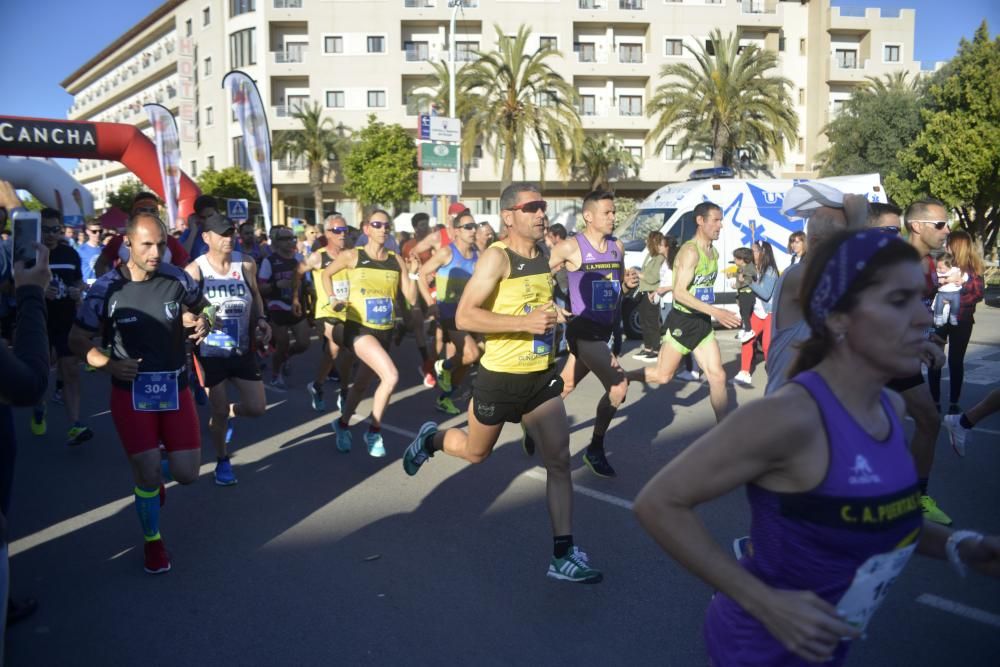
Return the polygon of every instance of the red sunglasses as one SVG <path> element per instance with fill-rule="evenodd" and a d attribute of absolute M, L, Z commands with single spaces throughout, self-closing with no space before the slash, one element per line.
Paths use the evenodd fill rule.
<path fill-rule="evenodd" d="M 526 213 L 532 214 L 540 211 L 544 213 L 547 209 L 547 202 L 543 200 L 533 200 L 516 205 L 507 210 L 522 211 Z"/>

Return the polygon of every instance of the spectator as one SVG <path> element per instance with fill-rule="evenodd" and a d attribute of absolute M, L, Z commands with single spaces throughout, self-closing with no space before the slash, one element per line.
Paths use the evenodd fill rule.
<path fill-rule="evenodd" d="M 796 231 L 791 234 L 789 238 L 788 246 L 791 257 L 790 265 L 794 265 L 800 263 L 805 254 L 807 247 L 806 236 L 804 232 L 800 231 Z"/>
<path fill-rule="evenodd" d="M 194 213 L 188 218 L 187 228 L 179 240 L 192 260 L 208 251 L 208 246 L 202 236 L 205 220 L 214 215 L 218 214 L 218 208 L 216 199 L 210 195 L 202 195 L 196 198 L 194 205 Z"/>
<path fill-rule="evenodd" d="M 751 388 L 752 384 L 751 366 L 754 354 L 754 339 L 759 336 L 762 343 L 762 350 L 766 361 L 770 346 L 772 328 L 771 323 L 772 300 L 778 277 L 778 272 L 771 243 L 759 240 L 754 242 L 752 249 L 754 262 L 757 272 L 757 279 L 749 285 L 755 298 L 750 319 L 750 324 L 752 336 L 742 342 L 740 372 L 734 377 L 734 383 Z"/>
<path fill-rule="evenodd" d="M 643 343 L 639 351 L 633 355 L 633 359 L 648 362 L 656 361 L 659 355 L 660 331 L 658 288 L 660 284 L 660 270 L 666 258 L 667 247 L 662 232 L 654 231 L 647 236 L 646 246 L 648 253 L 642 267 L 639 286 L 638 302 L 640 325 L 642 331 Z"/>

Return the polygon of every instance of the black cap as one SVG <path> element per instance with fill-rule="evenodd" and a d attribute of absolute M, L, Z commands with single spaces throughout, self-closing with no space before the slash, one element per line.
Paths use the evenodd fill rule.
<path fill-rule="evenodd" d="M 207 217 L 203 224 L 203 230 L 223 234 L 231 230 L 235 230 L 235 224 L 227 218 L 219 213 L 216 213 Z"/>

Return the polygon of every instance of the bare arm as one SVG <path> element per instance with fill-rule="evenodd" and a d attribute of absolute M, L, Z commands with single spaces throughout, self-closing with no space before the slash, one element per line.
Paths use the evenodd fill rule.
<path fill-rule="evenodd" d="M 441 231 L 436 231 L 429 234 L 415 244 L 408 255 L 411 257 L 416 257 L 425 252 L 431 251 L 435 251 L 441 248 Z"/>
<path fill-rule="evenodd" d="M 267 318 L 263 299 L 260 293 L 256 278 L 257 268 L 256 262 L 251 259 L 243 260 L 243 271 L 245 279 L 252 295 L 251 312 L 252 321 L 256 324 L 256 328 L 259 329 L 261 342 L 265 345 L 270 341 L 272 333 Z"/>
<path fill-rule="evenodd" d="M 552 273 L 556 273 L 564 267 L 571 271 L 579 268 L 580 262 L 580 257 L 579 244 L 574 240 L 572 243 L 568 242 L 561 243 L 552 249 L 549 260 L 549 266 Z"/>
<path fill-rule="evenodd" d="M 456 325 L 460 330 L 481 333 L 519 333 L 543 334 L 555 324 L 556 315 L 551 303 L 546 307 L 540 307 L 523 316 L 504 315 L 495 313 L 482 307 L 502 279 L 506 277 L 509 269 L 507 257 L 502 249 L 490 247 L 480 255 L 472 276 L 463 291 L 456 313 Z"/>
<path fill-rule="evenodd" d="M 430 305 L 434 305 L 434 300 L 431 294 L 430 287 L 430 278 L 436 273 L 437 269 L 449 263 L 452 258 L 452 252 L 450 246 L 439 249 L 426 263 L 422 265 L 418 272 L 417 286 L 426 303 Z"/>
<path fill-rule="evenodd" d="M 357 255 L 357 251 L 353 249 L 341 251 L 334 260 L 321 273 L 320 278 L 323 284 L 324 289 L 332 300 L 334 295 L 332 280 L 332 276 L 336 273 L 345 269 L 352 268 L 356 265 Z"/>
<path fill-rule="evenodd" d="M 404 297 L 411 307 L 417 303 L 417 288 L 416 281 L 410 278 L 409 271 L 403 258 L 397 254 L 395 256 L 400 267 L 400 286 Z"/>

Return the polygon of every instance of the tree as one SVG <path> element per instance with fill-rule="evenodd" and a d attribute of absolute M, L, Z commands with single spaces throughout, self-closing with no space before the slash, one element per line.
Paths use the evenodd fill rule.
<path fill-rule="evenodd" d="M 45 205 L 29 193 L 27 197 L 23 199 L 22 203 L 23 207 L 30 211 L 40 211 L 44 209 Z"/>
<path fill-rule="evenodd" d="M 911 77 L 909 72 L 905 70 L 898 70 L 885 74 L 881 77 L 866 76 L 866 81 L 862 89 L 874 93 L 899 92 L 911 92 L 920 93 L 922 88 L 923 78 L 920 74 Z"/>
<path fill-rule="evenodd" d="M 122 183 L 115 192 L 108 193 L 107 202 L 109 207 L 115 207 L 126 213 L 130 213 L 134 196 L 140 192 L 145 191 L 145 187 L 137 179 L 129 178 Z"/>
<path fill-rule="evenodd" d="M 961 224 L 974 238 L 981 239 L 986 250 L 996 245 L 1000 216 L 1000 38 L 991 39 L 985 20 L 977 30 L 971 42 L 962 39 L 956 56 L 933 76 L 928 89 L 929 105 L 922 113 L 924 127 L 914 141 L 898 154 L 902 173 L 890 175 L 886 185 L 904 205 L 927 193 L 939 198 L 954 210 Z"/>
<path fill-rule="evenodd" d="M 200 174 L 197 180 L 198 185 L 202 192 L 220 199 L 247 199 L 255 202 L 259 196 L 253 176 L 249 172 L 237 167 L 228 167 L 218 171 L 211 169 L 207 169 Z"/>
<path fill-rule="evenodd" d="M 588 182 L 590 190 L 608 190 L 610 179 L 617 172 L 626 179 L 633 173 L 638 177 L 640 165 L 634 155 L 609 133 L 601 136 L 588 135 L 584 140 L 575 169 L 575 177 Z"/>
<path fill-rule="evenodd" d="M 292 160 L 302 160 L 306 163 L 309 174 L 309 184 L 313 193 L 316 225 L 321 225 L 323 217 L 323 185 L 325 181 L 336 179 L 335 163 L 343 160 L 350 147 L 350 130 L 342 124 L 335 124 L 331 118 L 323 116 L 323 108 L 317 101 L 310 105 L 299 107 L 291 115 L 302 124 L 302 128 L 276 133 L 274 145 L 274 154 L 280 156 L 286 156 Z"/>
<path fill-rule="evenodd" d="M 685 44 L 685 48 L 696 59 L 696 64 L 678 63 L 663 66 L 659 74 L 665 81 L 658 86 L 647 108 L 647 115 L 658 120 L 650 136 L 657 140 L 656 151 L 660 152 L 669 141 L 675 139 L 684 164 L 690 162 L 694 154 L 710 151 L 716 166 L 739 167 L 737 156 L 746 155 L 751 163 L 763 163 L 772 155 L 779 161 L 784 161 L 784 144 L 797 138 L 798 122 L 790 97 L 791 81 L 767 72 L 778 65 L 777 54 L 751 45 L 741 46 L 736 32 L 723 38 L 720 30 L 714 29 L 708 43 L 695 49 Z"/>
<path fill-rule="evenodd" d="M 397 210 L 404 204 L 417 196 L 417 182 L 416 147 L 413 137 L 399 124 L 387 125 L 377 120 L 376 115 L 370 114 L 366 127 L 355 134 L 356 141 L 347 157 L 342 161 L 346 184 L 345 191 L 351 196 L 357 198 L 363 206 L 378 204 L 392 207 Z"/>
<path fill-rule="evenodd" d="M 545 155 L 547 146 L 555 158 L 560 175 L 567 176 L 583 139 L 582 126 L 575 106 L 576 94 L 572 84 L 555 71 L 547 61 L 562 54 L 548 45 L 530 53 L 525 46 L 532 32 L 523 24 L 514 37 L 508 37 L 498 25 L 494 25 L 498 45 L 496 51 L 477 53 L 479 59 L 463 70 L 464 91 L 475 94 L 463 132 L 463 142 L 474 146 L 477 140 L 497 159 L 502 157 L 501 189 L 512 183 L 514 166 L 519 162 L 525 171 L 525 146 L 530 142 L 539 156 Z M 540 177 L 544 181 L 545 171 L 543 158 Z"/>

